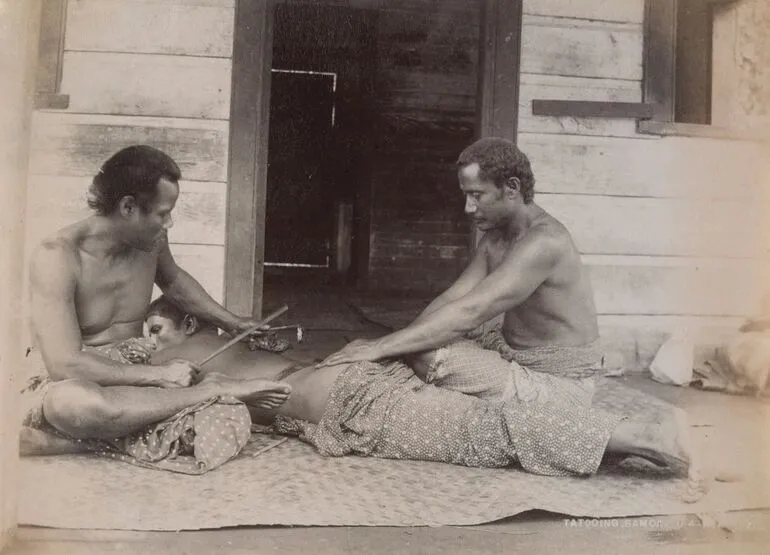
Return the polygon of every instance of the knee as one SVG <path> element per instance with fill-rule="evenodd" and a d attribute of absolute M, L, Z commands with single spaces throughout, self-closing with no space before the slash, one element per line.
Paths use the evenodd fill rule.
<path fill-rule="evenodd" d="M 86 381 L 73 379 L 55 383 L 46 395 L 43 404 L 43 413 L 47 421 L 60 431 L 74 438 L 82 439 L 87 438 L 109 438 L 113 436 L 108 432 L 109 424 L 120 416 L 117 410 L 107 401 L 100 386 Z"/>

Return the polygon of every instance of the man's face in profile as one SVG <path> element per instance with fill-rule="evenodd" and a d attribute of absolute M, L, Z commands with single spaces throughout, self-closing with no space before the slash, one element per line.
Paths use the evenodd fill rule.
<path fill-rule="evenodd" d="M 137 230 L 137 249 L 149 251 L 154 250 L 165 238 L 166 233 L 173 225 L 171 213 L 175 206 L 179 195 L 179 185 L 164 178 L 158 181 L 156 196 L 146 208 L 138 207 L 134 224 Z"/>

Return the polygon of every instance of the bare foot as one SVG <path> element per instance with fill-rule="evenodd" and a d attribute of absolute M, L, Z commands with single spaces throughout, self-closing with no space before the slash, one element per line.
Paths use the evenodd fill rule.
<path fill-rule="evenodd" d="M 230 395 L 242 401 L 248 405 L 267 410 L 275 410 L 287 400 L 291 392 L 291 386 L 284 383 L 259 379 L 235 379 L 220 373 L 210 372 L 205 376 L 199 385 L 215 385 L 222 395 Z"/>
<path fill-rule="evenodd" d="M 658 465 L 669 469 L 676 474 L 687 478 L 687 489 L 682 495 L 682 500 L 689 503 L 697 501 L 706 493 L 706 485 L 701 473 L 700 465 L 693 447 L 686 413 L 681 409 L 675 408 L 660 413 L 656 421 L 643 424 L 637 437 L 639 448 L 633 450 L 634 454 L 645 458 Z"/>
<path fill-rule="evenodd" d="M 637 454 L 660 466 L 668 468 L 680 475 L 688 475 L 692 451 L 689 439 L 689 430 L 685 413 L 677 408 L 671 411 L 662 412 L 657 419 L 653 422 L 643 424 L 644 429 L 640 431 L 639 438 L 640 448 Z"/>
<path fill-rule="evenodd" d="M 59 437 L 41 430 L 23 426 L 21 429 L 19 437 L 19 452 L 20 456 L 32 456 L 53 455 L 77 453 L 83 453 L 88 451 L 87 447 L 76 440 L 72 440 Z"/>

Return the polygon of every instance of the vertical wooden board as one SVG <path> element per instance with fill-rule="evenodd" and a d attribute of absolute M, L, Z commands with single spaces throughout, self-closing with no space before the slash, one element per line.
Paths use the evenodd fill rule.
<path fill-rule="evenodd" d="M 594 79 L 532 74 L 522 74 L 520 87 L 519 126 L 519 133 L 537 133 L 637 137 L 636 124 L 635 119 L 554 117 L 534 116 L 532 112 L 532 103 L 534 99 L 608 101 L 613 102 L 641 102 L 641 83 L 634 81 L 603 79 Z"/>
<path fill-rule="evenodd" d="M 653 140 L 536 134 L 522 133 L 519 139 L 519 146 L 530 159 L 536 179 L 536 191 L 544 192 L 625 196 L 673 197 L 700 199 L 716 198 L 743 200 L 750 203 L 762 199 L 763 190 L 770 189 L 770 159 L 765 146 L 744 141 L 736 141 L 671 137 Z"/>
<path fill-rule="evenodd" d="M 588 22 L 575 20 L 563 20 L 533 16 L 524 16 L 522 43 L 521 71 L 525 73 L 552 74 L 582 77 L 593 77 L 623 79 L 640 81 L 642 77 L 642 27 L 635 24 L 617 24 Z"/>
<path fill-rule="evenodd" d="M 165 2 L 136 2 L 128 0 L 79 0 L 68 4 L 68 15 L 65 48 L 72 51 L 82 51 L 170 54 L 231 58 L 232 50 L 234 10 L 232 6 L 204 6 Z"/>
<path fill-rule="evenodd" d="M 770 243 L 766 219 L 767 205 L 753 205 L 732 201 L 694 201 L 678 199 L 659 199 L 542 194 L 536 197 L 537 202 L 563 223 L 572 234 L 581 252 L 588 254 L 620 254 L 625 255 L 758 257 Z"/>
<path fill-rule="evenodd" d="M 39 39 L 35 85 L 35 93 L 58 93 L 61 70 L 62 47 L 66 26 L 66 17 L 67 0 L 46 0 L 44 8 L 40 10 Z M 8 69 L 4 69 L 3 78 L 7 78 Z M 38 2 L 38 8 L 42 7 L 43 2 Z"/>
<path fill-rule="evenodd" d="M 232 97 L 230 119 L 230 150 L 228 156 L 228 181 L 225 256 L 227 272 L 224 289 L 225 305 L 232 311 L 259 316 L 262 310 L 267 164 L 273 32 L 273 2 L 259 0 L 241 0 L 236 14 L 232 68 Z"/>
<path fill-rule="evenodd" d="M 522 43 L 523 22 L 522 9 L 522 0 L 482 0 L 481 49 L 480 53 L 477 122 L 477 135 L 482 136 L 497 136 L 516 140 L 518 130 L 519 84 L 522 67 L 522 60 L 527 56 L 526 48 Z"/>
<path fill-rule="evenodd" d="M 104 161 L 120 149 L 136 144 L 147 144 L 160 149 L 169 154 L 179 165 L 185 179 L 201 181 L 226 182 L 227 138 L 228 123 L 224 121 L 209 122 L 201 120 L 161 119 L 40 113 L 33 120 L 31 149 L 30 172 L 34 174 L 77 176 L 93 177 Z"/>
<path fill-rule="evenodd" d="M 736 30 L 737 24 L 736 4 L 731 4 L 715 10 L 713 14 L 712 58 L 712 73 L 719 78 L 712 79 L 711 116 L 711 121 L 713 125 L 728 127 L 733 119 L 737 117 L 735 106 L 736 88 L 735 84 L 738 80 L 738 69 L 735 63 Z"/>
<path fill-rule="evenodd" d="M 211 296 L 219 303 L 223 303 L 224 275 L 224 247 L 207 245 L 185 245 L 172 243 L 170 247 L 176 263 L 198 281 Z"/>
<path fill-rule="evenodd" d="M 563 0 L 524 0 L 524 13 L 528 15 L 534 15 L 569 18 L 576 18 L 617 22 L 635 23 L 642 24 L 644 14 L 644 0 L 571 0 L 567 2 Z"/>
<path fill-rule="evenodd" d="M 66 52 L 64 58 L 64 70 L 61 90 L 70 96 L 70 111 L 85 113 L 133 115 L 190 118 L 227 119 L 229 114 L 231 63 L 230 59 L 182 56 L 81 52 Z"/>
<path fill-rule="evenodd" d="M 83 177 L 49 176 L 31 175 L 28 184 L 28 219 L 31 225 L 31 232 L 38 241 L 49 234 L 91 214 L 86 201 L 90 179 Z M 170 240 L 175 243 L 214 245 L 224 245 L 225 194 L 227 186 L 223 183 L 207 183 L 183 181 L 180 184 L 180 196 L 172 215 L 174 225 L 169 234 Z"/>

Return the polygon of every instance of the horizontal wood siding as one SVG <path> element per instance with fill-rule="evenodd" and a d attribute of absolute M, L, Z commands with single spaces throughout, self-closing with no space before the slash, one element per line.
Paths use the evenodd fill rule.
<path fill-rule="evenodd" d="M 519 146 L 530 158 L 536 178 L 536 200 L 570 229 L 590 271 L 604 342 L 621 352 L 631 368 L 645 368 L 669 333 L 687 328 L 706 340 L 713 340 L 739 324 L 743 316 L 755 310 L 769 276 L 764 261 L 770 241 L 767 219 L 770 184 L 770 150 L 767 144 L 702 138 L 666 137 L 637 134 L 635 120 L 533 116 L 531 102 L 535 99 L 641 102 L 643 0 L 558 2 L 550 0 L 525 0 L 519 131 Z"/>
<path fill-rule="evenodd" d="M 110 155 L 131 144 L 147 144 L 159 148 L 175 158 L 182 171 L 181 195 L 174 214 L 175 224 L 169 235 L 180 265 L 201 281 L 214 297 L 221 301 L 224 270 L 224 232 L 234 12 L 235 0 L 78 0 L 69 2 L 61 90 L 71 99 L 67 111 L 38 111 L 33 117 L 28 205 L 28 251 L 41 237 L 87 213 L 84 196 L 92 176 Z"/>
<path fill-rule="evenodd" d="M 226 120 L 229 114 L 231 59 L 220 58 L 190 57 L 185 56 L 90 52 L 65 52 L 62 87 L 70 96 L 70 111 L 80 113 L 134 115 Z"/>

